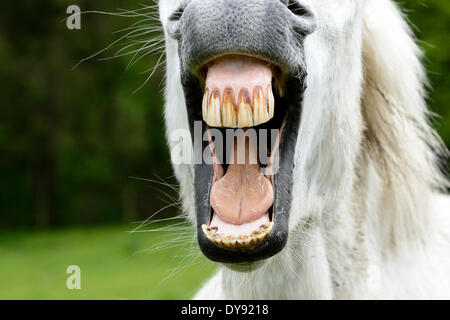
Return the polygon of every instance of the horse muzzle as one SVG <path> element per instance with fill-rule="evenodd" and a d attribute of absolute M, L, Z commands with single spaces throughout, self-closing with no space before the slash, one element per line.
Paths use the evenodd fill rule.
<path fill-rule="evenodd" d="M 195 154 L 195 182 L 198 240 L 201 251 L 211 260 L 228 264 L 250 263 L 273 256 L 285 247 L 289 231 L 289 217 L 295 149 L 301 117 L 303 94 L 306 87 L 306 62 L 304 56 L 304 40 L 315 28 L 314 14 L 299 1 L 261 0 L 188 0 L 168 18 L 167 33 L 178 41 L 181 76 L 194 146 L 201 145 L 200 152 Z M 210 150 L 213 161 L 209 162 L 203 159 L 204 150 Z M 239 148 L 244 154 L 243 161 L 239 163 L 236 155 Z M 254 131 L 255 142 L 253 146 L 248 136 Z M 196 124 L 200 124 L 201 134 L 197 135 Z M 269 141 L 266 145 L 260 143 L 265 139 Z M 243 140 L 238 141 L 239 135 L 244 135 Z M 268 154 L 266 163 L 262 160 Z M 212 136 L 222 135 L 220 139 Z"/>

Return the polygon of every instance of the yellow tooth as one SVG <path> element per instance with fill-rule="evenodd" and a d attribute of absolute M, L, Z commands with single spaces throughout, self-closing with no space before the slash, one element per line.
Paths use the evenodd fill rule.
<path fill-rule="evenodd" d="M 242 88 L 239 94 L 238 103 L 238 120 L 237 124 L 238 128 L 244 128 L 251 127 L 254 125 L 253 118 L 253 114 L 251 106 L 251 100 L 249 91 L 245 88 Z"/>
<path fill-rule="evenodd" d="M 253 238 L 257 238 L 263 234 L 263 232 L 259 231 L 253 231 L 250 236 Z"/>
<path fill-rule="evenodd" d="M 254 124 L 255 126 L 266 122 L 270 120 L 267 107 L 267 101 L 264 94 L 262 89 L 261 86 L 256 86 L 253 91 L 253 116 Z"/>
<path fill-rule="evenodd" d="M 217 88 L 212 91 L 211 97 L 209 103 L 207 118 L 206 122 L 209 126 L 214 127 L 222 127 L 221 114 L 221 105 L 220 92 Z"/>
<path fill-rule="evenodd" d="M 211 240 L 212 240 L 214 235 L 217 231 L 217 228 L 212 227 L 208 225 L 203 224 L 202 227 L 202 229 L 205 235 Z"/>
<path fill-rule="evenodd" d="M 206 88 L 205 93 L 203 98 L 202 107 L 202 116 L 204 121 L 207 121 L 208 109 L 208 104 L 209 92 L 208 88 Z"/>
<path fill-rule="evenodd" d="M 232 248 L 236 248 L 237 244 L 237 241 L 235 237 L 231 236 L 228 236 L 222 239 L 222 244 L 227 247 Z"/>
<path fill-rule="evenodd" d="M 236 115 L 236 103 L 234 91 L 235 90 L 230 87 L 226 87 L 224 91 L 223 98 L 223 104 L 221 112 L 222 112 L 222 124 L 224 127 L 231 128 L 236 128 L 237 124 Z"/>
<path fill-rule="evenodd" d="M 269 118 L 273 118 L 274 117 L 275 103 L 274 95 L 272 90 L 271 86 L 268 86 L 267 91 L 268 106 L 268 110 Z"/>
<path fill-rule="evenodd" d="M 257 231 L 253 231 L 250 236 L 253 245 L 257 245 L 262 242 L 262 241 L 264 238 L 265 232 Z"/>
<path fill-rule="evenodd" d="M 268 233 L 262 233 L 262 234 L 255 238 L 258 244 L 260 243 L 268 237 Z"/>
<path fill-rule="evenodd" d="M 211 237 L 213 241 L 214 242 L 218 245 L 222 245 L 222 235 L 218 233 L 215 234 L 211 236 Z"/>
<path fill-rule="evenodd" d="M 249 236 L 245 235 L 240 235 L 237 240 L 237 242 L 240 246 L 244 247 L 248 247 L 251 243 L 251 238 Z"/>

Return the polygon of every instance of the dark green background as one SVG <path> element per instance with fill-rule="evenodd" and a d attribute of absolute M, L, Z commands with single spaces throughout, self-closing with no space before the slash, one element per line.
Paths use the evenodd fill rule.
<path fill-rule="evenodd" d="M 126 68 L 134 54 L 106 61 L 90 60 L 71 70 L 78 61 L 107 46 L 125 33 L 113 33 L 136 22 L 140 18 L 126 18 L 96 14 L 82 15 L 82 29 L 78 31 L 67 30 L 64 20 L 67 5 L 76 4 L 83 10 L 98 10 L 114 12 L 116 8 L 137 9 L 144 0 L 132 1 L 99 0 L 95 1 L 65 1 L 61 0 L 35 1 L 16 0 L 4 2 L 0 11 L 0 148 L 0 229 L 47 228 L 72 225 L 103 224 L 143 220 L 161 208 L 174 203 L 177 195 L 172 188 L 154 182 L 138 180 L 131 177 L 165 181 L 172 184 L 176 183 L 172 176 L 164 134 L 162 107 L 163 67 L 159 69 L 143 88 L 134 93 L 145 81 L 147 74 L 140 74 L 156 64 L 159 54 L 145 56 L 128 70 Z M 435 121 L 436 129 L 450 146 L 450 127 L 449 90 L 450 54 L 448 36 L 450 28 L 450 2 L 446 0 L 407 0 L 401 2 L 415 28 L 415 32 L 426 55 L 425 62 L 433 88 L 430 92 L 429 103 L 433 111 L 440 115 Z M 171 207 L 158 214 L 158 218 L 176 214 L 176 208 Z M 114 47 L 101 54 L 101 58 L 112 56 L 120 47 Z M 142 40 L 158 35 L 152 33 L 138 38 Z"/>

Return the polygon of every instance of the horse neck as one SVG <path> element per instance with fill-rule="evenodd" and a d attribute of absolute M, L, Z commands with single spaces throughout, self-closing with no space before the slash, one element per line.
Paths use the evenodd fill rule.
<path fill-rule="evenodd" d="M 340 208 L 332 216 L 319 219 L 306 218 L 290 232 L 288 244 L 281 253 L 265 262 L 259 269 L 247 273 L 237 272 L 224 268 L 222 272 L 224 289 L 227 297 L 237 299 L 329 299 L 374 298 L 383 296 L 381 284 L 378 278 L 384 262 L 401 252 L 410 252 L 425 243 L 426 239 L 420 236 L 429 232 L 429 226 L 422 211 L 427 211 L 430 189 L 420 187 L 410 190 L 384 180 L 369 162 L 364 162 L 358 170 L 358 177 L 354 182 L 353 191 L 349 198 L 342 201 Z M 420 201 L 415 202 L 416 217 L 413 212 L 404 217 L 395 214 L 400 210 L 413 210 L 405 207 L 412 196 L 420 194 Z M 421 224 L 420 231 L 415 224 Z M 410 239 L 413 234 L 418 239 Z"/>

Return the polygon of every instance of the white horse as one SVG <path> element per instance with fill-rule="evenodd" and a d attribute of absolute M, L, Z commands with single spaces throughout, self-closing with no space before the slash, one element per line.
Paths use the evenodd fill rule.
<path fill-rule="evenodd" d="M 160 18 L 164 27 L 167 64 L 165 98 L 165 120 L 172 153 L 192 154 L 193 142 L 174 139 L 173 133 L 184 129 L 194 137 L 194 122 L 202 121 L 202 132 L 212 129 L 265 127 L 281 129 L 271 152 L 279 157 L 279 169 L 272 174 L 262 173 L 259 164 L 184 163 L 173 160 L 174 171 L 180 183 L 184 210 L 197 229 L 200 249 L 210 259 L 221 263 L 220 269 L 196 295 L 196 299 L 347 299 L 450 298 L 450 199 L 440 193 L 449 185 L 437 166 L 440 157 L 447 152 L 429 123 L 429 112 L 425 103 L 426 74 L 420 61 L 421 54 L 410 29 L 396 4 L 390 0 L 159 0 Z M 206 139 L 206 146 L 214 144 Z"/>

